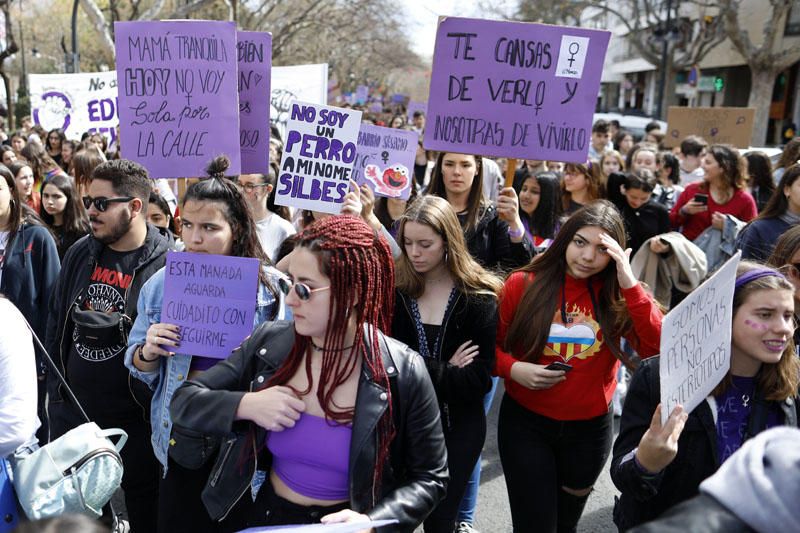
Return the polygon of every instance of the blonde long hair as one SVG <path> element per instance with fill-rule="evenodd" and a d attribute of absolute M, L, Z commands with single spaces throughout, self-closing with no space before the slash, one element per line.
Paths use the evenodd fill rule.
<path fill-rule="evenodd" d="M 454 210 L 447 200 L 433 195 L 427 195 L 419 198 L 411 204 L 404 215 L 399 219 L 398 240 L 402 253 L 396 261 L 396 288 L 412 298 L 418 298 L 424 291 L 425 285 L 423 276 L 416 272 L 408 257 L 404 244 L 405 224 L 410 221 L 423 224 L 429 227 L 444 240 L 446 253 L 445 261 L 457 287 L 466 294 L 488 294 L 496 296 L 502 287 L 501 278 L 483 268 L 470 254 L 465 243 L 464 234 Z"/>

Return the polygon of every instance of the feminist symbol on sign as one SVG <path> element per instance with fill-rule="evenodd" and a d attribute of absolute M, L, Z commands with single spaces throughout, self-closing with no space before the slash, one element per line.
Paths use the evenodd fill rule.
<path fill-rule="evenodd" d="M 389 152 L 387 151 L 383 151 L 381 154 L 381 159 L 382 159 L 384 164 L 387 164 L 389 155 Z"/>
<path fill-rule="evenodd" d="M 575 55 L 580 51 L 580 46 L 578 42 L 573 42 L 569 44 L 569 49 L 570 56 L 568 60 L 570 68 L 576 60 L 575 59 Z"/>

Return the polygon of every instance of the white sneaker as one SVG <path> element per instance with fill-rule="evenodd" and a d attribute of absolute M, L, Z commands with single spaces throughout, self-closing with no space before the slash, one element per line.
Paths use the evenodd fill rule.
<path fill-rule="evenodd" d="M 481 533 L 476 529 L 468 522 L 462 521 L 457 524 L 456 529 L 456 533 Z"/>

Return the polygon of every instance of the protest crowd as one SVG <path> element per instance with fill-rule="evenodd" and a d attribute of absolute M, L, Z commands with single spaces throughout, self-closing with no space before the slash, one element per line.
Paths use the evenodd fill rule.
<path fill-rule="evenodd" d="M 350 522 L 374 531 L 473 532 L 491 402 L 500 402 L 497 437 L 514 532 L 575 532 L 600 472 L 607 467 L 620 496 L 614 503 L 614 522 L 620 531 L 800 531 L 800 433 L 798 427 L 800 269 L 800 137 L 789 140 L 775 163 L 763 152 L 710 143 L 698 134 L 686 135 L 670 150 L 657 120 L 640 136 L 602 118 L 590 124 L 581 161 L 495 157 L 431 147 L 433 97 L 426 110 L 409 111 L 405 103 L 293 106 L 287 127 L 265 122 L 264 171 L 247 173 L 240 157 L 218 148 L 201 156 L 203 173 L 182 171 L 180 159 L 165 160 L 165 170 L 151 168 L 124 117 L 113 138 L 86 131 L 73 138 L 24 118 L 20 130 L 1 132 L 0 200 L 0 450 L 7 482 L 21 456 L 56 440 L 88 421 L 125 432 L 120 480 L 125 519 L 130 532 L 231 532 L 266 526 Z M 351 129 L 360 147 L 390 134 L 409 156 L 408 168 L 368 165 L 324 129 Z M 45 522 L 64 522 L 65 531 L 120 531 L 119 510 L 106 503 L 93 516 L 51 513 Z M 63 531 L 38 528 L 19 510 L 17 531 Z M 312 115 L 331 118 L 324 126 L 297 126 Z M 362 176 L 335 175 L 338 167 L 355 164 Z M 688 353 L 690 372 L 677 377 L 682 353 Z M 679 380 L 670 399 L 661 397 L 669 380 Z M 332 188 L 307 178 L 332 175 Z M 247 301 L 238 307 L 213 303 L 225 299 Z M 680 340 L 664 353 L 666 336 Z"/>

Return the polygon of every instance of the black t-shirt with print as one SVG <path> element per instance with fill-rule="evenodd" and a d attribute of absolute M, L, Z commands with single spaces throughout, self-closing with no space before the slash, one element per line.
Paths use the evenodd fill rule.
<path fill-rule="evenodd" d="M 70 354 L 68 358 L 66 372 L 68 381 L 78 399 L 91 418 L 101 415 L 129 415 L 133 412 L 141 412 L 141 408 L 132 397 L 129 381 L 130 377 L 128 369 L 124 365 L 125 339 L 108 346 L 98 346 L 83 339 L 77 327 L 73 330 Z M 110 313 L 115 311 L 124 312 L 128 287 L 132 281 L 135 267 L 139 260 L 142 249 L 126 252 L 118 252 L 106 247 L 92 273 L 89 284 L 82 294 L 80 305 L 82 309 Z"/>

